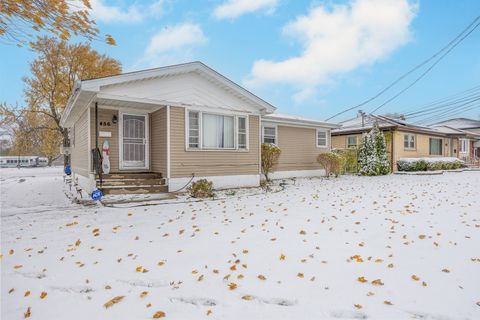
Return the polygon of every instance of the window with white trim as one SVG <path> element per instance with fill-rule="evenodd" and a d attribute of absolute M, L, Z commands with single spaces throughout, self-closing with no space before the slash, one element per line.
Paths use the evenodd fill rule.
<path fill-rule="evenodd" d="M 468 153 L 469 151 L 469 139 L 459 139 L 460 143 L 460 153 Z"/>
<path fill-rule="evenodd" d="M 444 153 L 442 153 L 443 140 L 440 138 L 430 138 L 429 141 L 429 154 L 432 155 L 436 155 L 440 156 Z"/>
<path fill-rule="evenodd" d="M 415 149 L 415 135 L 413 134 L 404 134 L 404 149 Z"/>
<path fill-rule="evenodd" d="M 347 136 L 347 146 L 348 148 L 352 148 L 357 146 L 357 136 L 353 135 L 351 136 Z"/>
<path fill-rule="evenodd" d="M 277 128 L 274 126 L 264 126 L 263 129 L 263 143 L 272 144 L 277 144 Z"/>
<path fill-rule="evenodd" d="M 324 148 L 328 146 L 327 141 L 327 131 L 325 130 L 317 129 L 316 134 L 316 141 L 317 147 L 321 147 Z"/>
<path fill-rule="evenodd" d="M 199 148 L 200 138 L 199 113 L 190 111 L 189 114 L 189 129 L 188 146 L 191 148 Z"/>
<path fill-rule="evenodd" d="M 239 117 L 237 118 L 238 124 L 237 123 L 238 129 L 238 148 L 241 149 L 247 149 L 247 118 L 245 117 Z"/>
<path fill-rule="evenodd" d="M 247 149 L 248 135 L 248 122 L 246 116 L 240 116 L 217 114 L 198 111 L 188 111 L 188 129 L 186 133 L 187 137 L 187 147 L 194 149 Z"/>

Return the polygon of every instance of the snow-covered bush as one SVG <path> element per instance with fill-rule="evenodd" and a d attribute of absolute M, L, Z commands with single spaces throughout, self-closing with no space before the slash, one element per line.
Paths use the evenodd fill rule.
<path fill-rule="evenodd" d="M 397 161 L 397 167 L 398 171 L 424 171 L 443 170 L 447 170 L 458 169 L 464 167 L 465 165 L 463 161 L 459 159 L 452 157 L 443 157 L 439 158 L 402 158 Z"/>
<path fill-rule="evenodd" d="M 209 181 L 205 179 L 200 179 L 200 180 L 193 182 L 187 189 L 187 190 L 192 197 L 197 198 L 202 198 L 213 197 L 214 195 L 213 186 L 213 182 Z"/>
<path fill-rule="evenodd" d="M 273 167 L 278 161 L 281 151 L 279 147 L 273 144 L 263 143 L 262 142 L 261 149 L 261 168 L 267 182 L 270 180 L 269 177 L 269 173 L 272 171 Z"/>
<path fill-rule="evenodd" d="M 343 168 L 345 163 L 345 159 L 339 154 L 334 152 L 330 152 L 326 153 L 323 153 L 319 154 L 317 158 L 317 162 L 325 169 L 325 176 L 329 177 L 332 173 L 337 177 L 343 172 Z"/>
<path fill-rule="evenodd" d="M 377 123 L 375 123 L 371 131 L 363 136 L 358 156 L 359 168 L 359 172 L 363 175 L 373 176 L 380 175 L 384 175 L 390 173 L 390 167 L 387 154 L 385 136 L 380 130 Z"/>

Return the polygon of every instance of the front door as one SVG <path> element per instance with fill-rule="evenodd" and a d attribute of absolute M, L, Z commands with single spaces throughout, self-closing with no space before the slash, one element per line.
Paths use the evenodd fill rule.
<path fill-rule="evenodd" d="M 122 113 L 120 121 L 120 135 L 121 139 L 120 143 L 121 147 L 120 153 L 121 159 L 121 169 L 148 169 L 148 115 L 140 114 L 132 114 Z"/>

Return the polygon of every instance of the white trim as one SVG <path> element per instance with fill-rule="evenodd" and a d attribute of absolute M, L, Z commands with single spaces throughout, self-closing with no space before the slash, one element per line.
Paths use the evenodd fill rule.
<path fill-rule="evenodd" d="M 170 105 L 167 105 L 166 109 L 167 115 L 166 114 L 167 128 L 167 169 L 166 178 L 168 179 L 170 178 L 171 168 L 171 149 L 170 142 L 171 144 L 171 139 L 170 126 L 171 128 L 170 119 Z"/>
<path fill-rule="evenodd" d="M 415 151 L 417 146 L 417 139 L 416 134 L 412 133 L 404 133 L 403 136 L 403 140 L 404 150 L 409 151 Z M 414 148 L 410 147 L 410 137 L 413 136 Z M 408 136 L 407 141 L 408 146 L 406 148 L 405 145 L 405 136 Z"/>
<path fill-rule="evenodd" d="M 87 143 L 88 149 L 87 151 L 88 153 L 87 157 L 88 161 L 88 166 L 87 166 L 89 174 L 91 171 L 92 173 L 92 149 L 91 142 L 92 138 L 91 131 L 91 109 L 92 108 L 88 107 L 87 112 L 88 122 L 87 120 L 88 126 L 87 130 L 88 134 L 88 139 Z M 97 122 L 97 119 L 95 119 L 95 122 Z"/>
<path fill-rule="evenodd" d="M 329 147 L 330 140 L 329 137 L 329 130 L 327 129 L 323 129 L 317 128 L 315 132 L 315 143 L 317 148 L 326 149 L 330 148 Z M 324 132 L 325 134 L 325 145 L 319 145 L 318 142 L 318 133 L 320 132 Z"/>
<path fill-rule="evenodd" d="M 147 79 L 194 72 L 205 75 L 207 79 L 220 86 L 224 86 L 231 90 L 235 94 L 243 97 L 256 105 L 257 108 L 263 112 L 273 112 L 276 108 L 270 104 L 221 74 L 202 63 L 198 61 L 186 63 L 151 69 L 132 72 L 96 79 L 82 81 L 79 86 L 78 90 L 87 90 L 100 91 L 102 87 L 122 83 L 130 82 Z"/>
<path fill-rule="evenodd" d="M 275 130 L 275 143 L 273 143 L 277 146 L 279 146 L 278 133 L 278 126 L 277 124 L 273 124 L 267 123 L 261 125 L 261 138 L 260 143 L 265 143 L 264 140 L 264 131 L 265 127 L 270 128 L 274 128 Z"/>
<path fill-rule="evenodd" d="M 206 176 L 196 177 L 191 181 L 196 181 L 200 179 L 206 179 L 213 182 L 214 189 L 240 188 L 241 187 L 258 187 L 260 184 L 260 175 L 228 175 L 226 176 Z M 169 192 L 175 191 L 187 185 L 191 179 L 190 177 L 182 177 L 180 178 L 170 178 L 168 182 L 168 188 Z M 180 191 L 186 191 L 184 188 Z"/>
<path fill-rule="evenodd" d="M 304 170 L 282 171 L 276 171 L 269 174 L 270 179 L 279 179 L 296 178 L 315 177 L 324 176 L 325 174 L 325 170 L 323 169 L 316 169 L 312 170 Z"/>
<path fill-rule="evenodd" d="M 319 127 L 328 129 L 332 129 L 341 127 L 340 125 L 333 123 L 319 121 L 311 120 L 303 120 L 285 119 L 273 117 L 271 117 L 267 114 L 268 115 L 262 116 L 262 121 L 288 125 L 289 126 L 306 128 L 304 127 L 311 128 L 319 128 Z"/>
<path fill-rule="evenodd" d="M 82 175 L 74 173 L 72 173 L 73 177 L 73 181 L 76 181 L 80 188 L 88 194 L 92 193 L 96 188 L 95 174 L 89 173 L 88 177 L 86 177 Z"/>
<path fill-rule="evenodd" d="M 459 153 L 464 154 L 469 154 L 470 140 L 471 139 L 459 139 Z M 463 148 L 462 147 L 464 141 L 466 146 L 465 150 L 462 151 Z"/>
<path fill-rule="evenodd" d="M 148 170 L 150 163 L 150 143 L 149 139 L 150 139 L 149 113 L 135 113 L 125 112 L 119 111 L 119 123 L 118 127 L 119 131 L 118 137 L 119 149 L 119 170 Z M 145 166 L 141 167 L 125 167 L 123 161 L 123 116 L 126 115 L 143 116 L 145 119 L 145 156 L 144 154 L 145 162 Z"/>
<path fill-rule="evenodd" d="M 263 142 L 262 137 L 262 124 L 261 119 L 259 116 L 258 123 L 258 136 L 257 138 L 259 143 L 258 144 L 258 171 L 260 175 L 262 173 L 262 169 L 261 164 L 262 164 L 261 157 L 261 146 Z"/>

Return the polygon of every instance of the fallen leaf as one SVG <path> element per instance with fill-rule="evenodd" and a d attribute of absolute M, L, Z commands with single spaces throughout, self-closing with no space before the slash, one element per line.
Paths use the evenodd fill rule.
<path fill-rule="evenodd" d="M 279 259 L 283 261 L 284 259 L 285 261 L 285 257 L 286 258 L 284 254 L 281 254 Z"/>
<path fill-rule="evenodd" d="M 385 299 L 384 304 L 389 305 L 393 305 L 391 302 L 391 301 L 386 300 Z"/>
<path fill-rule="evenodd" d="M 162 318 L 166 316 L 165 312 L 161 311 L 157 311 L 153 316 L 153 319 L 157 319 Z"/>
<path fill-rule="evenodd" d="M 208 309 L 210 310 L 207 310 L 207 316 L 208 316 L 213 313 L 212 310 Z"/>
<path fill-rule="evenodd" d="M 235 283 L 230 283 L 229 286 L 230 291 L 231 290 L 235 290 L 237 288 L 237 284 Z"/>
<path fill-rule="evenodd" d="M 105 303 L 104 306 L 105 308 L 109 308 L 113 306 L 113 305 L 118 303 L 124 299 L 124 296 L 117 296 L 113 298 Z"/>
<path fill-rule="evenodd" d="M 24 318 L 29 318 L 31 315 L 31 310 L 29 306 L 24 314 Z"/>
<path fill-rule="evenodd" d="M 254 298 L 250 295 L 246 295 L 242 296 L 242 299 L 245 300 L 249 301 L 253 299 Z"/>
<path fill-rule="evenodd" d="M 42 299 L 44 299 L 47 295 L 47 293 L 45 292 L 41 292 L 40 297 Z"/>
<path fill-rule="evenodd" d="M 258 279 L 262 280 L 266 280 L 266 277 L 265 276 L 260 274 L 259 276 L 258 274 Z"/>
<path fill-rule="evenodd" d="M 78 246 L 76 247 L 80 246 L 81 242 L 79 238 L 75 243 L 75 246 Z"/>
<path fill-rule="evenodd" d="M 144 298 L 148 295 L 148 291 L 143 291 L 142 293 L 141 291 L 140 298 L 144 299 L 142 298 Z"/>
<path fill-rule="evenodd" d="M 24 294 L 24 297 L 26 297 L 30 295 L 30 291 L 27 290 Z"/>
<path fill-rule="evenodd" d="M 416 281 L 419 281 L 420 279 L 418 276 L 414 275 L 412 275 L 411 278 Z"/>
<path fill-rule="evenodd" d="M 358 277 L 357 280 L 358 281 L 362 283 L 364 283 L 368 281 L 362 276 L 363 277 Z"/>
<path fill-rule="evenodd" d="M 380 280 L 382 279 L 375 279 L 377 280 L 373 280 L 371 283 L 374 285 L 384 285 L 384 283 Z"/>
<path fill-rule="evenodd" d="M 441 270 L 443 271 L 442 272 L 446 273 L 450 273 L 450 270 L 445 268 Z"/>
<path fill-rule="evenodd" d="M 361 309 L 362 307 L 362 305 L 358 304 L 354 304 L 355 308 L 357 309 Z"/>
<path fill-rule="evenodd" d="M 304 274 L 303 273 L 299 273 L 298 272 L 297 277 L 302 278 L 304 278 Z"/>

